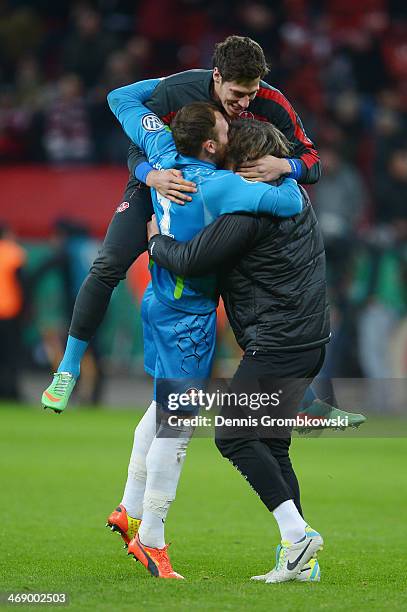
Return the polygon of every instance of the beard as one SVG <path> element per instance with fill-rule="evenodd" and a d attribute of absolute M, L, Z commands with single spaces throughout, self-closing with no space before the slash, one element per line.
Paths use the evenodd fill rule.
<path fill-rule="evenodd" d="M 225 163 L 226 159 L 227 149 L 227 145 L 219 145 L 217 150 L 215 154 L 213 154 L 212 161 L 218 168 L 224 168 Z"/>

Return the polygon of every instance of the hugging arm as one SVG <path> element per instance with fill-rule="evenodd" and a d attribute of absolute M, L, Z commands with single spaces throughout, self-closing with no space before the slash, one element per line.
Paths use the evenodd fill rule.
<path fill-rule="evenodd" d="M 144 104 L 148 100 L 160 81 L 158 78 L 142 81 L 116 89 L 110 92 L 107 97 L 108 103 L 111 110 L 121 124 L 128 137 L 145 153 L 149 161 L 153 161 L 165 148 L 173 143 L 171 134 L 167 132 L 163 123 L 159 117 L 150 111 Z"/>
<path fill-rule="evenodd" d="M 162 195 L 179 204 L 192 199 L 186 194 L 196 192 L 194 183 L 183 179 L 181 171 L 174 169 L 168 169 L 164 171 L 155 170 L 152 165 L 168 147 L 174 146 L 172 136 L 159 117 L 144 105 L 156 91 L 163 87 L 166 79 L 149 79 L 116 89 L 109 93 L 107 98 L 110 108 L 121 124 L 126 133 L 132 141 L 129 149 L 128 164 L 131 175 L 136 177 L 140 181 L 157 190 Z"/>
<path fill-rule="evenodd" d="M 258 224 L 258 220 L 254 217 L 248 215 L 228 214 L 219 217 L 190 240 L 186 242 L 179 242 L 168 236 L 158 234 L 149 239 L 148 250 L 150 256 L 159 266 L 163 267 L 180 276 L 200 276 L 218 271 L 220 265 L 226 266 L 228 261 L 239 256 L 249 249 L 255 240 Z"/>

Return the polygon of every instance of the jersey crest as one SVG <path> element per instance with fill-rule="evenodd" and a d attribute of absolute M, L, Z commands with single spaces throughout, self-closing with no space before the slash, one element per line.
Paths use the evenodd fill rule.
<path fill-rule="evenodd" d="M 142 127 L 147 131 L 153 132 L 158 131 L 165 127 L 163 122 L 156 115 L 152 114 L 148 114 L 143 116 L 142 121 Z"/>
<path fill-rule="evenodd" d="M 239 118 L 244 119 L 254 119 L 254 114 L 250 111 L 245 110 L 241 112 L 240 111 Z"/>

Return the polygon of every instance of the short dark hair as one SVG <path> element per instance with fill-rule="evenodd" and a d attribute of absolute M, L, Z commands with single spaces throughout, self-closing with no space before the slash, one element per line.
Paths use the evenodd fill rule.
<path fill-rule="evenodd" d="M 255 160 L 265 155 L 273 155 L 277 157 L 285 157 L 290 154 L 292 147 L 285 135 L 281 132 L 272 124 L 255 120 L 239 119 L 232 122 L 229 131 L 229 142 L 226 156 L 227 162 L 234 168 L 240 165 L 242 162 Z"/>
<path fill-rule="evenodd" d="M 224 81 L 234 81 L 241 83 L 251 81 L 257 78 L 261 79 L 270 71 L 268 66 L 262 49 L 260 45 L 249 37 L 245 37 L 233 35 L 226 38 L 223 42 L 216 44 L 213 59 L 213 68 L 217 67 Z"/>
<path fill-rule="evenodd" d="M 202 143 L 209 139 L 216 139 L 216 134 L 215 130 L 216 122 L 216 112 L 221 112 L 218 107 L 213 104 L 205 102 L 194 102 L 181 108 L 178 112 L 171 124 L 171 129 L 177 149 L 181 154 L 193 157 L 197 157 L 201 151 Z"/>

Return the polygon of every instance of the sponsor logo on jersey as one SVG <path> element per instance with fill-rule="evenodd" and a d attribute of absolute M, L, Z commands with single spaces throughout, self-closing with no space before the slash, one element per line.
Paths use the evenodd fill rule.
<path fill-rule="evenodd" d="M 245 110 L 239 114 L 239 118 L 246 119 L 254 119 L 254 115 L 252 112 Z"/>
<path fill-rule="evenodd" d="M 124 201 L 117 207 L 116 212 L 120 213 L 126 210 L 130 206 L 129 202 L 125 201 Z"/>
<path fill-rule="evenodd" d="M 152 114 L 147 114 L 149 115 L 145 115 L 142 119 L 142 125 L 145 130 L 151 132 L 158 131 L 165 127 L 163 122 L 156 115 Z"/>

